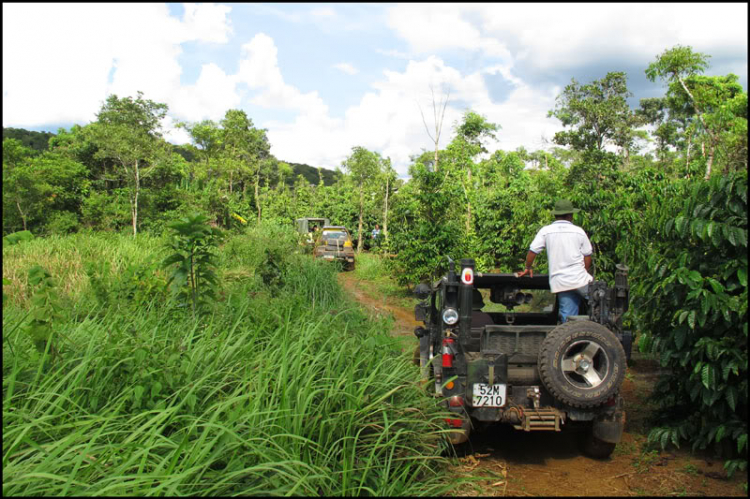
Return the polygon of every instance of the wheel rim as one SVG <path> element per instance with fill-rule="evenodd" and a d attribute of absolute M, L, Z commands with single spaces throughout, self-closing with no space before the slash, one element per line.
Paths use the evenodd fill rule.
<path fill-rule="evenodd" d="M 609 373 L 611 364 L 607 353 L 599 343 L 591 340 L 580 340 L 569 345 L 562 356 L 561 369 L 563 376 L 568 383 L 579 389 L 594 389 L 601 385 Z"/>

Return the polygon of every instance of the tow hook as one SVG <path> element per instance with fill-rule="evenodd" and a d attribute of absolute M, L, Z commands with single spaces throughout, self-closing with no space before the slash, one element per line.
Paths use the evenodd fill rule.
<path fill-rule="evenodd" d="M 533 404 L 534 409 L 538 410 L 540 405 L 540 399 L 541 395 L 540 390 L 538 386 L 534 386 L 527 389 L 527 398 L 531 399 Z"/>

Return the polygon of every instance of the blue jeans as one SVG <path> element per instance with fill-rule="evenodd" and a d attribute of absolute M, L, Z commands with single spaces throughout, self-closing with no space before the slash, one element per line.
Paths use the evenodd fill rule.
<path fill-rule="evenodd" d="M 578 315 L 581 299 L 588 299 L 588 284 L 580 288 L 557 293 L 559 304 L 559 314 L 561 323 L 565 323 L 567 321 L 567 317 L 573 315 Z"/>

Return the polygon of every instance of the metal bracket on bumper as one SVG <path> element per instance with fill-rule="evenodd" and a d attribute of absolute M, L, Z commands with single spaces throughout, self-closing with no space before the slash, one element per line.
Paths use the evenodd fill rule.
<path fill-rule="evenodd" d="M 539 409 L 525 409 L 520 424 L 513 424 L 514 428 L 526 431 L 561 431 L 561 426 L 565 421 L 565 414 L 554 408 L 550 407 Z"/>

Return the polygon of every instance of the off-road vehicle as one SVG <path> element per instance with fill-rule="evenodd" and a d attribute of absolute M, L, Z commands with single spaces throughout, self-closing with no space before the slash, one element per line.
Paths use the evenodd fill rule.
<path fill-rule="evenodd" d="M 622 316 L 628 307 L 627 267 L 618 264 L 613 288 L 600 279 L 589 283 L 589 301 L 581 305 L 580 315 L 568 317 L 567 323 L 558 324 L 559 305 L 556 296 L 550 292 L 548 274 L 537 274 L 532 277 L 517 277 L 513 274 L 475 272 L 473 259 L 462 259 L 458 273 L 449 258 L 449 272 L 433 285 L 419 284 L 414 292 L 422 302 L 415 306 L 415 317 L 425 325 L 414 329 L 420 343 L 415 356 L 424 379 L 434 381 L 434 394 L 444 398 L 447 409 L 456 416 L 445 421 L 452 427 L 451 441 L 455 444 L 465 443 L 472 428 L 488 427 L 490 423 L 507 423 L 522 431 L 559 431 L 570 428 L 584 429 L 582 442 L 584 452 L 593 457 L 604 458 L 611 454 L 622 435 L 625 419 L 622 399 L 618 392 L 625 375 L 631 348 L 631 333 L 622 329 Z M 542 310 L 527 311 L 533 304 Z M 492 304 L 484 305 L 486 297 Z"/>
<path fill-rule="evenodd" d="M 342 226 L 324 226 L 315 242 L 313 252 L 314 258 L 320 258 L 325 260 L 340 261 L 343 263 L 346 270 L 353 270 L 355 267 L 355 255 L 353 250 L 351 237 L 347 229 Z"/>
<path fill-rule="evenodd" d="M 300 235 L 300 244 L 311 248 L 315 242 L 315 236 L 317 236 L 315 229 L 319 229 L 322 227 L 330 225 L 330 222 L 328 218 L 320 218 L 307 217 L 301 218 L 295 220 L 297 231 Z"/>

